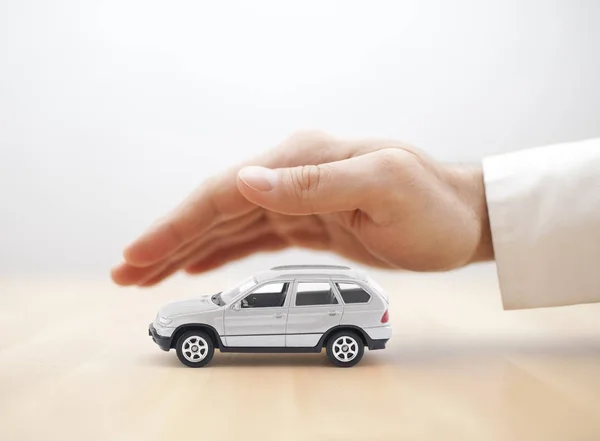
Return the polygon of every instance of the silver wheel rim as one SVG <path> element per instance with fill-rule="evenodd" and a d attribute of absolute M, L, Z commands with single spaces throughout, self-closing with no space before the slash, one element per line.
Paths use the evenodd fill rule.
<path fill-rule="evenodd" d="M 200 362 L 207 356 L 209 348 L 207 341 L 203 338 L 199 336 L 191 336 L 186 338 L 182 345 L 182 353 L 185 359 L 191 362 L 196 363 Z"/>
<path fill-rule="evenodd" d="M 359 344 L 353 337 L 347 336 L 341 336 L 336 339 L 333 343 L 332 347 L 333 355 L 338 361 L 346 363 L 351 361 L 357 357 L 359 350 Z"/>

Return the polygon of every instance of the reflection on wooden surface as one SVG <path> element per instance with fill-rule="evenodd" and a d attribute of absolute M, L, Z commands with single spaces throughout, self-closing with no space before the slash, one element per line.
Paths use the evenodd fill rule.
<path fill-rule="evenodd" d="M 173 439 L 266 440 L 600 440 L 600 305 L 503 312 L 493 270 L 485 267 L 478 271 L 428 275 L 372 273 L 391 294 L 391 318 L 395 334 L 385 351 L 367 351 L 359 366 L 349 369 L 332 368 L 324 354 L 217 354 L 207 369 L 189 369 L 180 364 L 174 353 L 160 352 L 147 335 L 147 326 L 160 306 L 168 300 L 218 290 L 220 281 L 231 278 L 226 271 L 198 279 L 177 279 L 149 292 L 118 289 L 106 281 L 0 280 L 0 440 L 169 440 Z"/>

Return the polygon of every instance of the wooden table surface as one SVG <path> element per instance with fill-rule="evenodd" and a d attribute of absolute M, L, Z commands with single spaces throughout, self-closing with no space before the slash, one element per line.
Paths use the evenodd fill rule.
<path fill-rule="evenodd" d="M 161 352 L 147 335 L 147 327 L 163 302 L 219 290 L 256 270 L 240 265 L 197 278 L 180 277 L 149 291 L 117 288 L 106 279 L 48 278 L 5 278 L 0 280 L 0 441 L 136 440 L 394 440 L 600 440 L 600 304 L 521 311 L 503 311 L 492 265 L 446 274 L 369 273 L 390 292 L 394 335 L 386 350 L 367 352 L 359 365 L 348 370 L 331 367 L 324 354 L 217 354 L 207 369 L 183 368 L 173 352 Z"/>

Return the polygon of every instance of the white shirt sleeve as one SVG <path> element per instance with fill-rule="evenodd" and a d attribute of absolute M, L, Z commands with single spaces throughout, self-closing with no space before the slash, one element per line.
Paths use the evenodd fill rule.
<path fill-rule="evenodd" d="M 600 302 L 600 138 L 531 149 L 490 157 L 483 160 L 484 179 L 496 264 L 504 309 L 518 309 Z"/>

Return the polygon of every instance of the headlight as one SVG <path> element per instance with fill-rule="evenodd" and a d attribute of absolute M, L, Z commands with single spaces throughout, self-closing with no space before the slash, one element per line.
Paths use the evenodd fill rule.
<path fill-rule="evenodd" d="M 169 318 L 160 316 L 158 318 L 158 323 L 163 326 L 166 326 L 170 324 L 173 320 Z"/>

